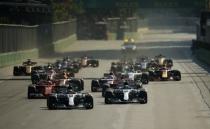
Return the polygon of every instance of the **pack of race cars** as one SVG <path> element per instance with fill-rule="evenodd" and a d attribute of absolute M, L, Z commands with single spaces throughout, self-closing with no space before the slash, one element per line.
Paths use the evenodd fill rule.
<path fill-rule="evenodd" d="M 47 109 L 73 108 L 77 108 L 79 107 L 87 109 L 93 109 L 94 105 L 94 101 L 93 96 L 89 93 L 84 91 L 84 80 L 81 78 L 75 78 L 75 74 L 78 73 L 81 68 L 88 67 L 98 67 L 100 62 L 96 59 L 85 56 L 81 58 L 74 58 L 66 57 L 61 60 L 58 60 L 54 63 L 50 63 L 46 65 L 37 65 L 37 63 L 30 60 L 24 61 L 22 66 L 14 66 L 13 73 L 14 76 L 31 76 L 31 82 L 33 83 L 28 86 L 28 94 L 27 92 L 28 99 L 43 98 L 47 99 Z M 91 83 L 91 92 L 101 92 L 102 97 L 104 97 L 104 104 L 121 103 L 135 103 L 146 104 L 148 100 L 147 90 L 145 89 L 144 85 L 148 84 L 151 81 L 165 81 L 169 80 L 180 81 L 181 79 L 181 72 L 178 70 L 173 70 L 173 60 L 162 55 L 158 55 L 151 59 L 145 56 L 141 56 L 135 59 L 123 59 L 116 62 L 112 62 L 110 68 L 110 72 L 104 74 L 101 78 L 92 80 Z"/>
<path fill-rule="evenodd" d="M 27 95 L 28 99 L 45 98 L 47 99 L 47 105 L 48 109 L 66 108 L 70 108 L 83 107 L 87 109 L 92 109 L 94 105 L 92 96 L 90 93 L 83 91 L 84 89 L 84 80 L 81 78 L 75 78 L 75 74 L 78 73 L 81 68 L 88 67 L 97 67 L 99 66 L 99 62 L 98 60 L 91 57 L 83 56 L 85 57 L 77 58 L 64 57 L 62 60 L 58 60 L 54 63 L 49 63 L 46 65 L 37 65 L 37 62 L 33 62 L 29 59 L 25 62 L 23 62 L 22 66 L 14 66 L 13 71 L 13 75 L 16 76 L 31 76 L 31 80 L 32 84 L 29 85 Z"/>

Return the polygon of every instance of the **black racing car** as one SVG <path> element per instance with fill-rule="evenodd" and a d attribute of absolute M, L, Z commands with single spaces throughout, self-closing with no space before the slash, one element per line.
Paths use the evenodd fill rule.
<path fill-rule="evenodd" d="M 65 60 L 57 60 L 54 65 L 55 67 L 55 69 L 60 70 L 66 70 L 68 72 L 74 73 L 78 73 L 80 69 L 81 68 L 79 63 L 73 60 L 69 60 L 63 59 Z"/>
<path fill-rule="evenodd" d="M 123 66 L 122 63 L 118 62 L 112 62 L 111 65 L 110 72 L 112 72 L 116 74 L 122 71 L 123 70 Z"/>
<path fill-rule="evenodd" d="M 47 80 L 48 79 L 48 75 L 46 71 L 43 67 L 41 67 L 37 70 L 33 70 L 31 73 L 31 78 L 32 84 L 36 84 L 41 80 Z"/>
<path fill-rule="evenodd" d="M 98 67 L 99 65 L 99 61 L 98 60 L 91 57 L 84 56 L 86 57 L 82 57 L 81 60 L 81 66 L 84 67 Z"/>
<path fill-rule="evenodd" d="M 176 81 L 181 81 L 181 72 L 178 70 L 173 70 L 166 68 L 159 68 L 161 69 L 151 70 L 149 72 L 149 80 L 152 81 L 158 80 L 161 81 L 173 80 Z"/>

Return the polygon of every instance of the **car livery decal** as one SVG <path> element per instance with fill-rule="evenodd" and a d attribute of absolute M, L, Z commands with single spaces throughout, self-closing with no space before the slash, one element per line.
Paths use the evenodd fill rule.
<path fill-rule="evenodd" d="M 77 94 L 68 94 L 69 101 L 69 105 L 72 106 L 74 106 L 74 99 L 76 95 Z"/>

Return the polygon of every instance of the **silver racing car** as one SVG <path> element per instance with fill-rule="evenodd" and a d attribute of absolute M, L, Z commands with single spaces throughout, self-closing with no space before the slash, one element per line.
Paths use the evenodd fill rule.
<path fill-rule="evenodd" d="M 80 91 L 77 91 L 77 89 L 72 88 L 65 86 L 59 86 L 49 97 L 48 95 L 47 101 L 47 105 L 48 109 L 64 109 L 79 108 L 92 109 L 94 107 L 94 103 L 92 95 L 88 93 Z"/>

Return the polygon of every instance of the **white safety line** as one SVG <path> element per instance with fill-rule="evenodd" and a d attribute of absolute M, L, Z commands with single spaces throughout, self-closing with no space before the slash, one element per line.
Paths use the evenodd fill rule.
<path fill-rule="evenodd" d="M 147 50 L 145 49 L 162 49 L 175 48 L 189 48 L 192 46 L 172 46 L 168 45 L 170 46 L 143 46 L 137 47 L 137 51 L 139 49 Z"/>

